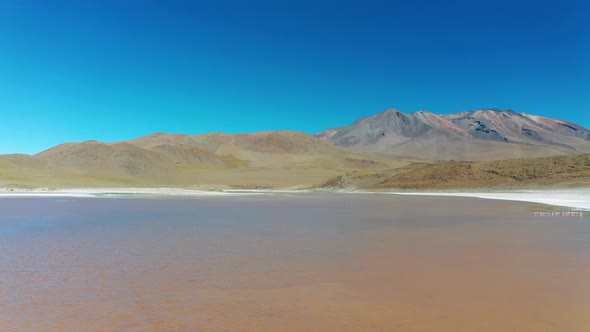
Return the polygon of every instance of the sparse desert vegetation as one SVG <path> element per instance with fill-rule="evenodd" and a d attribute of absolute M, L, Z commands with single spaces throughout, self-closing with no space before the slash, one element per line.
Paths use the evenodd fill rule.
<path fill-rule="evenodd" d="M 517 188 L 556 185 L 590 185 L 590 154 L 583 155 L 550 157 L 543 158 L 486 162 L 460 161 L 443 161 L 431 163 L 418 163 L 393 169 L 374 172 L 366 171 L 355 171 L 334 177 L 318 185 L 318 187 L 327 188 L 384 189 L 415 189 L 419 190 L 430 189 L 496 188 Z"/>

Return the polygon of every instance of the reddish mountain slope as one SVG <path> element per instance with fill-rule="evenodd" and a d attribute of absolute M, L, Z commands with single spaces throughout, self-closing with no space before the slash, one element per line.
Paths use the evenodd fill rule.
<path fill-rule="evenodd" d="M 590 130 L 569 122 L 516 113 L 509 110 L 488 109 L 439 116 L 426 111 L 405 114 L 396 110 L 389 110 L 371 117 L 360 119 L 350 126 L 331 129 L 315 135 L 338 147 L 360 153 L 377 153 L 390 155 L 429 159 L 454 160 L 489 160 L 538 157 L 560 155 L 570 155 L 590 152 Z"/>

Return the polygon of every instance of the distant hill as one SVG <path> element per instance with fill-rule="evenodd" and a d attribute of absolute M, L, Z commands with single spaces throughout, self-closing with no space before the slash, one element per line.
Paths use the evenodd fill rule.
<path fill-rule="evenodd" d="M 507 110 L 488 109 L 445 115 L 438 115 L 425 111 L 405 114 L 396 110 L 389 110 L 371 117 L 361 119 L 348 126 L 327 130 L 315 135 L 335 146 L 352 152 L 373 153 L 431 160 L 495 160 L 517 158 L 521 159 L 538 157 L 590 153 L 590 130 L 570 122 L 517 113 Z"/>
<path fill-rule="evenodd" d="M 219 133 L 202 135 L 155 134 L 124 142 L 106 143 L 94 141 L 62 144 L 32 156 L 22 155 L 0 156 L 0 186 L 117 186 L 197 186 L 247 188 L 266 188 L 307 186 L 340 173 L 356 169 L 383 169 L 405 165 L 409 162 L 373 156 L 360 155 L 338 149 L 315 137 L 297 132 L 278 131 L 241 135 L 228 135 Z"/>

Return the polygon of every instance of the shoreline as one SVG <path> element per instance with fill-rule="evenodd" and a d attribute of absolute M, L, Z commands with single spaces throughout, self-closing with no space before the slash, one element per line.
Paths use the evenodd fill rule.
<path fill-rule="evenodd" d="M 573 209 L 590 210 L 590 187 L 583 189 L 573 189 L 569 190 L 565 189 L 553 190 L 522 190 L 490 192 L 389 192 L 392 194 L 410 196 L 428 196 L 451 197 L 468 197 L 484 199 L 499 200 L 516 201 L 545 204 L 553 206 L 573 208 Z"/>
<path fill-rule="evenodd" d="M 101 188 L 74 188 L 64 189 L 42 188 L 32 189 L 0 188 L 0 198 L 9 197 L 221 197 L 247 195 L 303 194 L 310 193 L 355 194 L 379 194 L 413 196 L 468 197 L 485 199 L 519 201 L 579 209 L 590 210 L 590 188 L 562 189 L 528 190 L 478 191 L 479 192 L 459 191 L 446 192 L 442 191 L 422 192 L 347 190 L 282 189 L 271 190 L 251 189 L 232 189 L 218 190 L 171 188 L 149 188 L 103 187 Z"/>
<path fill-rule="evenodd" d="M 99 187 L 95 188 L 76 188 L 62 189 L 44 188 L 28 189 L 6 188 L 0 189 L 0 198 L 5 197 L 106 197 L 161 196 L 185 196 L 189 197 L 208 196 L 230 196 L 243 195 L 246 193 L 236 192 L 229 192 L 218 190 L 190 189 L 178 188 L 164 188 L 160 187 L 150 188 L 124 187 Z M 248 194 L 263 194 L 254 192 Z"/>

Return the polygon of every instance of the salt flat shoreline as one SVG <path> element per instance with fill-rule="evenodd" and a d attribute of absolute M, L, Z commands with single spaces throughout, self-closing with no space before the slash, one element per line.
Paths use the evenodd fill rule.
<path fill-rule="evenodd" d="M 417 193 L 419 192 L 394 193 L 399 195 L 418 196 L 436 196 L 459 197 L 471 197 L 484 199 L 503 200 L 530 202 L 579 209 L 590 210 L 590 189 L 575 189 L 569 190 L 562 189 L 558 190 L 548 190 L 497 192 L 439 192 Z"/>
<path fill-rule="evenodd" d="M 264 190 L 231 189 L 223 190 L 213 190 L 173 188 L 131 188 L 120 187 L 116 188 L 82 188 L 60 189 L 46 188 L 28 189 L 6 188 L 0 189 L 0 198 L 5 197 L 101 197 L 157 196 L 209 197 L 220 197 L 244 195 L 304 194 L 310 193 L 359 194 L 381 194 L 415 196 L 471 197 L 485 199 L 519 201 L 545 204 L 579 209 L 590 210 L 590 188 L 530 190 L 523 190 L 479 192 L 416 192 L 382 191 L 332 190 L 310 190 L 298 189 Z"/>
<path fill-rule="evenodd" d="M 229 192 L 213 190 L 205 190 L 174 188 L 132 188 L 118 187 L 110 188 L 81 188 L 59 189 L 48 188 L 26 189 L 6 188 L 0 189 L 0 197 L 89 197 L 112 196 L 116 197 L 133 196 L 217 196 L 240 195 L 247 194 L 240 192 Z"/>

